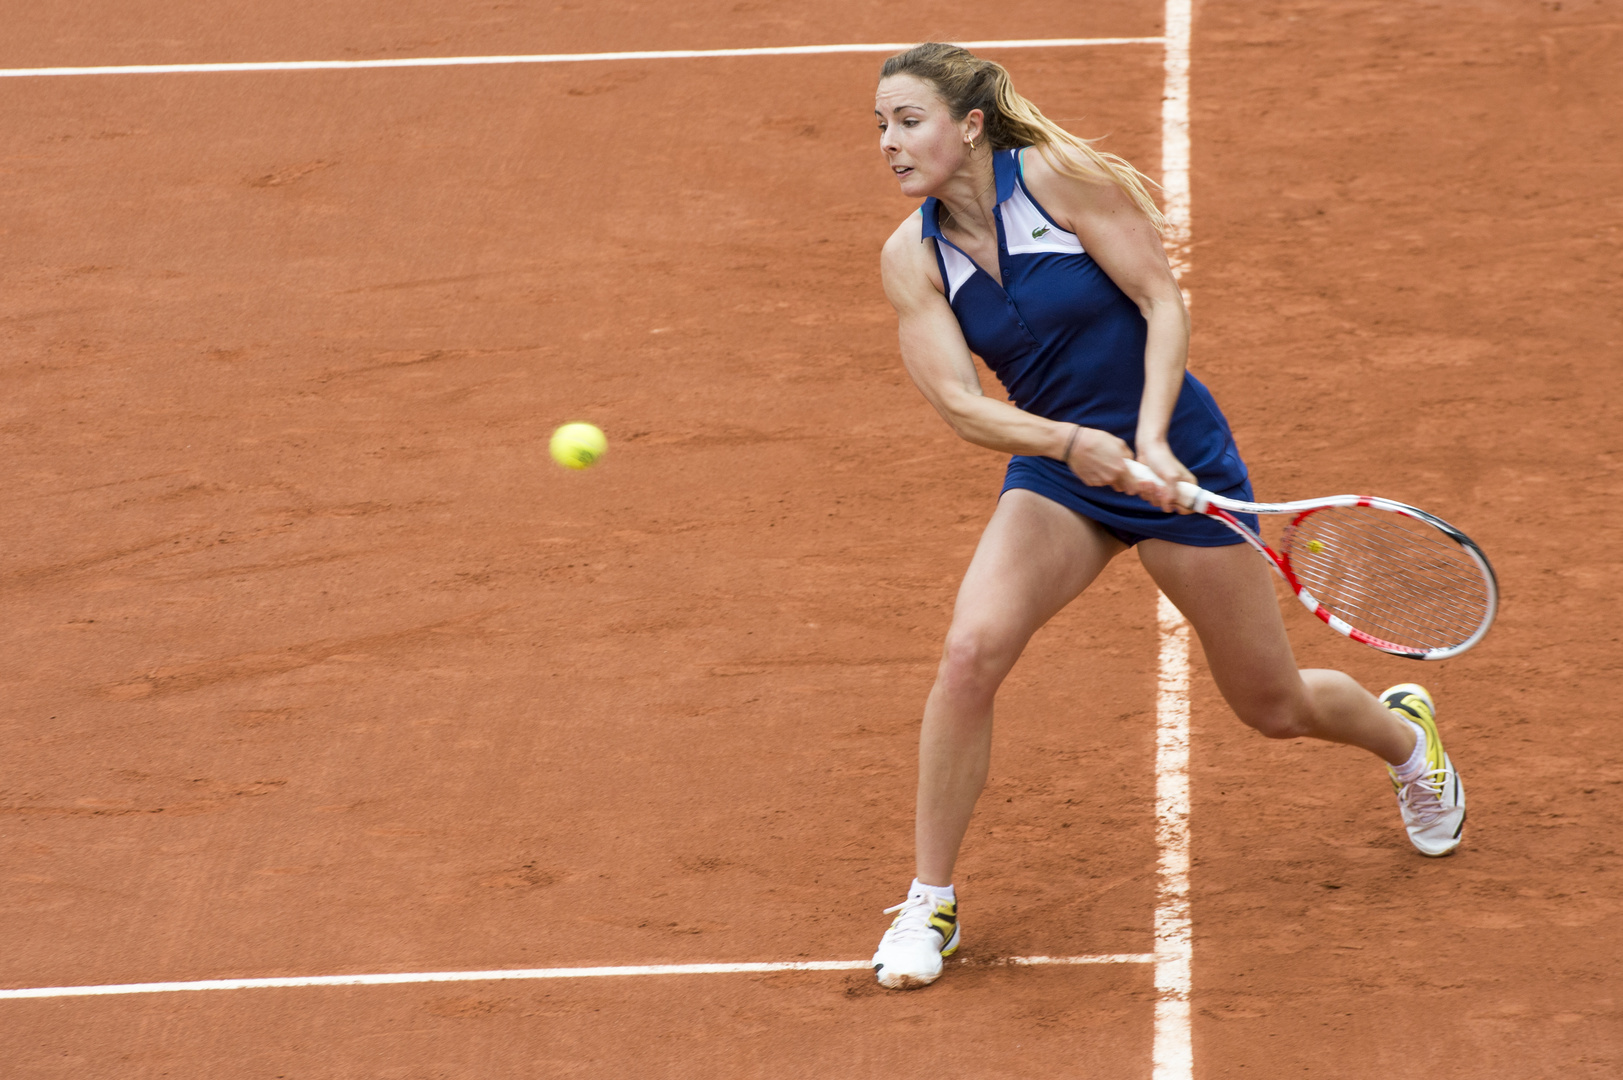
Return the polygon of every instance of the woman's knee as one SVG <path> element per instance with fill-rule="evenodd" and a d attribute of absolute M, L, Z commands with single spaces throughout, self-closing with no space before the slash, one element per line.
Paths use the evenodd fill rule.
<path fill-rule="evenodd" d="M 1300 738 L 1310 734 L 1312 727 L 1306 701 L 1299 695 L 1279 695 L 1229 703 L 1242 722 L 1267 738 L 1281 740 Z"/>
<path fill-rule="evenodd" d="M 1013 636 L 991 625 L 955 625 L 948 633 L 938 671 L 938 682 L 948 693 L 986 695 L 994 693 L 1018 657 L 1023 642 L 1013 640 Z"/>

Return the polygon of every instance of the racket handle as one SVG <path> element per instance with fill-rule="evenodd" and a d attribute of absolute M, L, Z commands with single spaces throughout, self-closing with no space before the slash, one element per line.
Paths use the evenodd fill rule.
<path fill-rule="evenodd" d="M 1187 482 L 1179 481 L 1177 485 L 1176 500 L 1178 504 L 1201 513 L 1206 509 L 1209 494 L 1203 489 Z M 1161 483 L 1160 478 L 1150 469 L 1134 459 L 1125 459 L 1127 468 L 1134 480 Z"/>

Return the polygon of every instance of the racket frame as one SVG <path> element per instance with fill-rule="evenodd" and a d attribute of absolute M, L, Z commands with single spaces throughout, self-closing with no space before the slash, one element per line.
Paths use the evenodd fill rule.
<path fill-rule="evenodd" d="M 1177 484 L 1176 502 L 1189 509 L 1222 522 L 1266 559 L 1306 608 L 1332 629 L 1353 640 L 1392 655 L 1419 660 L 1442 660 L 1461 654 L 1480 642 L 1495 618 L 1498 604 L 1497 578 L 1483 551 L 1468 536 L 1441 518 L 1407 504 L 1373 496 L 1345 495 L 1275 504 L 1253 503 L 1225 498 L 1188 482 Z M 1487 590 L 1487 612 L 1473 633 L 1462 644 L 1423 650 L 1390 642 L 1355 628 L 1326 608 L 1299 580 L 1289 558 L 1291 536 L 1302 521 L 1315 512 L 1336 507 L 1364 507 L 1398 514 L 1434 527 L 1460 546 L 1479 569 Z M 1233 516 L 1240 513 L 1263 515 L 1294 515 L 1286 528 L 1281 547 L 1284 553 L 1277 553 L 1258 535 Z M 1127 459 L 1128 469 L 1135 480 L 1160 482 L 1154 473 L 1137 461 Z"/>

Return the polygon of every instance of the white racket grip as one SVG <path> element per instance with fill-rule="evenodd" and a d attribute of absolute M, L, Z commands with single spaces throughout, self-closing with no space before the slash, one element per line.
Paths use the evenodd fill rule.
<path fill-rule="evenodd" d="M 1195 485 L 1181 481 L 1177 483 L 1176 500 L 1179 505 L 1198 512 L 1205 512 L 1211 498 L 1210 493 Z M 1161 483 L 1160 478 L 1150 469 L 1138 461 L 1131 459 L 1125 459 L 1127 469 L 1135 480 Z"/>

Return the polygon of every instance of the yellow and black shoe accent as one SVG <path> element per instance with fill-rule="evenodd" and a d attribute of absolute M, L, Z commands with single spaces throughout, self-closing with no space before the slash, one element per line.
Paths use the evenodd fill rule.
<path fill-rule="evenodd" d="M 941 975 L 944 957 L 952 955 L 959 947 L 961 934 L 956 903 L 925 892 L 912 894 L 902 903 L 886 910 L 886 914 L 897 913 L 871 961 L 880 984 L 891 989 L 912 989 L 928 985 Z"/>

